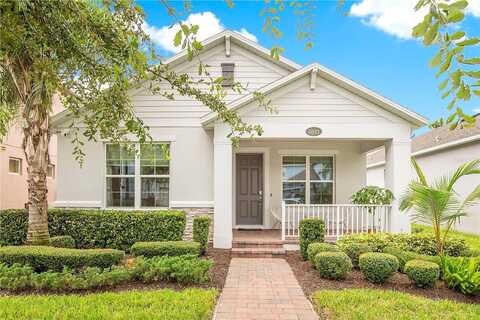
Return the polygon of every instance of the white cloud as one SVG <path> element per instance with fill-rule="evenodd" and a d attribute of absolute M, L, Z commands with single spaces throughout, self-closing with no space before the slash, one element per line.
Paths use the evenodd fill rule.
<path fill-rule="evenodd" d="M 363 0 L 359 3 L 353 4 L 350 10 L 350 15 L 361 18 L 363 22 L 387 33 L 402 39 L 408 39 L 412 38 L 411 34 L 413 26 L 421 22 L 427 11 L 426 7 L 416 12 L 413 8 L 419 0 Z M 466 11 L 474 16 L 480 17 L 480 0 L 470 0 Z"/>
<path fill-rule="evenodd" d="M 206 39 L 226 29 L 219 19 L 211 12 L 207 11 L 203 12 L 190 14 L 183 22 L 190 25 L 199 25 L 199 30 L 197 34 L 197 39 L 201 41 Z M 145 22 L 143 26 L 144 30 L 149 34 L 152 40 L 165 50 L 175 53 L 181 51 L 181 47 L 175 47 L 173 42 L 175 34 L 177 33 L 180 27 L 176 23 L 173 27 L 165 26 L 158 28 L 156 26 L 150 25 Z M 241 28 L 241 30 L 237 31 L 247 38 L 256 42 L 257 40 L 256 36 L 247 31 L 245 28 Z"/>

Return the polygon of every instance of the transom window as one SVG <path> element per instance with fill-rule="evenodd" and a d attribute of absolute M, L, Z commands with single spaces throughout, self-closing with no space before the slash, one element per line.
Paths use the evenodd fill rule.
<path fill-rule="evenodd" d="M 126 145 L 110 144 L 106 144 L 106 197 L 107 207 L 132 207 L 136 208 L 143 207 L 147 208 L 152 207 L 169 207 L 169 162 L 168 158 L 169 148 L 168 144 L 157 144 L 136 144 L 128 149 Z M 139 151 L 136 155 L 135 149 Z"/>
<path fill-rule="evenodd" d="M 21 175 L 22 173 L 22 159 L 18 158 L 11 158 L 13 157 L 9 158 L 9 173 L 11 173 Z"/>
<path fill-rule="evenodd" d="M 332 204 L 334 197 L 334 160 L 332 156 L 283 156 L 282 161 L 282 198 L 286 204 Z"/>

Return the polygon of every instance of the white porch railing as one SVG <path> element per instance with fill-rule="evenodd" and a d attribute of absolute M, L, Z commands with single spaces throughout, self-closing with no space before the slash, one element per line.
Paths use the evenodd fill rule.
<path fill-rule="evenodd" d="M 288 204 L 282 203 L 282 240 L 289 238 L 297 238 L 299 235 L 299 225 L 300 221 L 306 218 L 320 218 L 325 222 L 326 232 L 326 237 L 337 240 L 345 234 L 368 232 L 389 232 L 391 228 L 391 205 L 366 205 L 344 204 L 318 205 L 292 204 Z"/>

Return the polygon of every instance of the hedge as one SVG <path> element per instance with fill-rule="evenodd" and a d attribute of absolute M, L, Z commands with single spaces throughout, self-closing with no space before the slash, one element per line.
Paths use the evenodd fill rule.
<path fill-rule="evenodd" d="M 75 242 L 73 238 L 69 236 L 56 236 L 54 237 L 50 237 L 50 246 L 54 247 L 67 248 L 75 248 Z"/>
<path fill-rule="evenodd" d="M 181 240 L 186 223 L 185 213 L 181 211 L 130 211 L 96 210 L 52 209 L 48 211 L 49 231 L 51 236 L 66 235 L 71 236 L 75 241 L 77 248 L 111 248 L 123 250 L 128 250 L 133 243 L 141 241 L 172 241 Z M 0 214 L 0 245 L 21 245 L 25 244 L 28 216 L 26 210 L 2 210 Z"/>
<path fill-rule="evenodd" d="M 309 244 L 309 245 L 307 249 L 307 254 L 308 260 L 314 263 L 314 259 L 317 254 L 321 252 L 340 252 L 340 249 L 335 245 L 330 243 L 316 242 Z"/>
<path fill-rule="evenodd" d="M 362 233 L 358 234 L 346 235 L 336 242 L 340 246 L 351 243 L 364 243 L 368 245 L 373 252 L 382 252 L 387 247 L 397 247 L 405 251 L 412 251 L 419 254 L 432 256 L 436 255 L 436 244 L 434 235 L 421 233 L 407 234 L 376 233 Z M 467 243 L 463 239 L 452 237 L 447 239 L 444 247 L 445 255 L 452 256 L 464 256 L 469 250 Z"/>
<path fill-rule="evenodd" d="M 314 257 L 314 261 L 315 267 L 318 271 L 322 278 L 338 280 L 341 279 L 345 279 L 347 274 L 351 271 L 352 267 L 352 263 L 349 257 L 345 253 L 341 252 L 320 252 Z"/>
<path fill-rule="evenodd" d="M 308 259 L 307 249 L 310 244 L 316 242 L 324 242 L 325 230 L 325 225 L 322 219 L 315 218 L 307 218 L 300 221 L 299 226 L 299 242 L 301 254 L 304 260 Z"/>
<path fill-rule="evenodd" d="M 201 246 L 198 242 L 186 241 L 165 241 L 163 242 L 137 242 L 131 247 L 131 251 L 134 256 L 143 256 L 147 258 L 157 256 L 170 256 L 193 255 L 198 256 L 200 253 Z"/>
<path fill-rule="evenodd" d="M 415 252 L 409 251 L 405 251 L 401 249 L 394 247 L 386 247 L 382 252 L 393 255 L 398 258 L 399 264 L 399 270 L 404 273 L 404 268 L 406 263 L 412 260 L 421 260 L 431 262 L 437 264 L 439 267 L 441 264 L 441 257 L 437 256 L 432 256 L 422 255 Z"/>
<path fill-rule="evenodd" d="M 192 229 L 193 236 L 193 241 L 200 243 L 201 249 L 201 254 L 205 254 L 206 251 L 208 247 L 209 239 L 209 233 L 210 229 L 211 219 L 209 216 L 196 216 L 193 220 L 193 231 Z"/>
<path fill-rule="evenodd" d="M 0 247 L 0 263 L 4 263 L 8 265 L 12 265 L 16 263 L 23 265 L 30 265 L 35 271 L 44 271 L 48 270 L 61 271 L 66 267 L 72 269 L 76 269 L 84 267 L 93 267 L 106 268 L 120 263 L 124 257 L 124 252 L 113 249 L 80 249 L 58 248 L 46 246 L 8 246 L 4 247 Z"/>
<path fill-rule="evenodd" d="M 360 255 L 359 260 L 359 265 L 360 269 L 365 277 L 369 282 L 380 284 L 386 281 L 398 270 L 399 264 L 398 259 L 394 256 L 389 254 L 381 253 L 377 253 L 371 252 Z"/>
<path fill-rule="evenodd" d="M 405 265 L 405 272 L 410 279 L 419 287 L 424 288 L 429 288 L 434 286 L 440 275 L 440 267 L 436 263 L 420 260 L 409 260 Z"/>
<path fill-rule="evenodd" d="M 372 252 L 370 246 L 364 243 L 347 243 L 345 244 L 344 244 L 340 247 L 343 252 L 351 259 L 353 266 L 353 267 L 358 268 L 359 258 L 360 255 L 364 253 L 371 252 Z"/>

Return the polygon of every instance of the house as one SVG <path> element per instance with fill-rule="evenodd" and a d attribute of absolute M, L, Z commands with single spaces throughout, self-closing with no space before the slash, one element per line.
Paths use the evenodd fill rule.
<path fill-rule="evenodd" d="M 63 130 L 70 124 L 67 111 L 51 119 L 61 133 L 58 137 L 58 180 L 57 207 L 124 208 L 138 209 L 169 208 L 185 209 L 189 217 L 206 212 L 214 216 L 214 248 L 232 248 L 233 229 L 268 229 L 281 227 L 283 239 L 298 235 L 298 222 L 306 216 L 321 215 L 328 220 L 328 229 L 336 236 L 347 230 L 382 228 L 397 232 L 407 232 L 411 229 L 408 217 L 398 212 L 397 202 L 377 215 L 380 220 L 369 226 L 361 207 L 348 204 L 350 196 L 366 183 L 365 157 L 367 151 L 383 146 L 387 149 L 386 183 L 397 196 L 409 183 L 410 138 L 413 130 L 426 124 L 425 118 L 316 63 L 304 67 L 283 57 L 276 61 L 270 57 L 270 51 L 234 32 L 224 31 L 204 41 L 200 59 L 209 66 L 213 77 L 228 73 L 252 90 L 257 90 L 269 96 L 277 112 L 272 113 L 257 106 L 253 93 L 238 94 L 226 87 L 228 108 L 237 112 L 245 122 L 262 125 L 264 133 L 259 137 L 241 139 L 238 147 L 234 147 L 227 136 L 229 127 L 217 119 L 217 115 L 197 101 L 179 96 L 173 101 L 151 94 L 146 88 L 132 92 L 132 99 L 136 112 L 150 128 L 150 132 L 156 144 L 152 147 L 140 146 L 140 158 L 128 153 L 121 147 L 102 142 L 85 142 L 86 160 L 82 169 L 73 158 L 70 139 Z M 165 61 L 177 72 L 186 72 L 194 78 L 197 74 L 197 61 L 188 61 L 184 51 Z M 170 153 L 169 162 L 162 155 L 167 146 Z"/>
<path fill-rule="evenodd" d="M 0 209 L 24 208 L 28 200 L 27 165 L 22 145 L 22 130 L 20 122 L 15 119 L 5 138 L 0 143 Z M 56 168 L 57 158 L 56 151 L 57 149 L 56 136 L 52 135 L 49 147 L 49 153 L 50 163 L 47 169 L 47 177 L 48 203 L 52 205 L 56 198 Z M 53 113 L 59 112 L 63 109 L 59 98 L 55 95 L 53 105 Z"/>
<path fill-rule="evenodd" d="M 446 126 L 434 129 L 413 138 L 411 148 L 412 154 L 419 163 L 427 178 L 431 181 L 435 178 L 452 173 L 457 167 L 465 163 L 473 160 L 480 159 L 480 114 L 475 115 L 476 123 L 474 127 L 458 128 L 452 131 Z M 385 182 L 385 150 L 381 148 L 372 152 L 367 155 L 367 184 L 371 185 L 384 186 Z M 469 216 L 461 218 L 460 222 L 454 227 L 461 231 L 480 234 L 480 204 L 469 209 Z M 462 178 L 456 185 L 456 190 L 462 199 L 480 184 L 480 179 L 477 175 Z M 410 178 L 415 180 L 416 174 L 412 168 Z"/>

